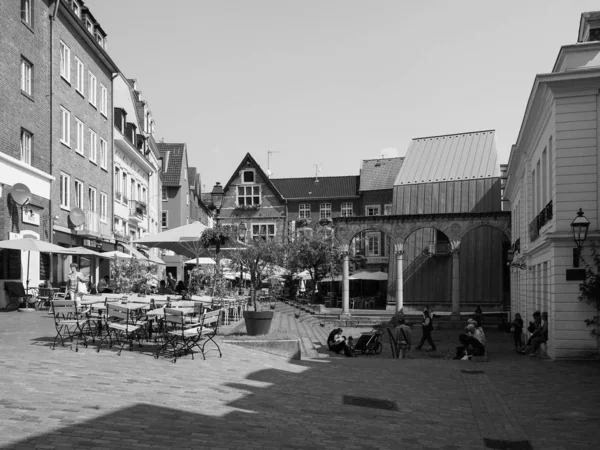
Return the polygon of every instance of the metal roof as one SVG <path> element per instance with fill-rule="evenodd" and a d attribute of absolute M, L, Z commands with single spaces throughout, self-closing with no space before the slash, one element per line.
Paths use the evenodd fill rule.
<path fill-rule="evenodd" d="M 500 176 L 494 129 L 467 133 L 419 138 L 413 139 L 407 151 L 404 162 L 396 179 L 394 185 L 416 184 L 496 177 Z"/>
<path fill-rule="evenodd" d="M 331 177 L 321 177 L 291 178 L 271 179 L 272 183 L 274 184 L 285 199 L 306 199 L 313 198 L 317 199 L 328 198 L 345 198 L 358 196 L 359 176 L 333 176 Z"/>
<path fill-rule="evenodd" d="M 360 175 L 360 184 L 359 191 L 367 191 L 392 189 L 404 160 L 403 156 L 394 158 L 384 158 L 367 160 L 363 160 Z"/>

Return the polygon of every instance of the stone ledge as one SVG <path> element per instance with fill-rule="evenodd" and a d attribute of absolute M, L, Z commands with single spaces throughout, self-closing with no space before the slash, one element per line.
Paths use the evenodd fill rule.
<path fill-rule="evenodd" d="M 299 340 L 243 340 L 223 339 L 224 343 L 236 345 L 247 348 L 260 351 L 294 360 L 301 360 L 301 345 Z"/>

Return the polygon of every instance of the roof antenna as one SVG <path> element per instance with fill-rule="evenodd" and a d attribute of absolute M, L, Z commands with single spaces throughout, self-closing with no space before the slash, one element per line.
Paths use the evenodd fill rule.
<path fill-rule="evenodd" d="M 270 167 L 270 159 L 272 154 L 275 153 L 280 153 L 280 151 L 275 151 L 269 150 L 268 153 L 268 165 L 267 176 L 270 178 L 272 174 Z"/>
<path fill-rule="evenodd" d="M 315 181 L 315 182 L 319 182 L 319 178 L 318 180 L 319 175 L 322 171 L 322 162 L 318 164 L 314 164 L 316 172 Z"/>

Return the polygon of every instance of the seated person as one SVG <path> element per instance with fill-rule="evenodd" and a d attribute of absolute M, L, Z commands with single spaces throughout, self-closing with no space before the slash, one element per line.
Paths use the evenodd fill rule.
<path fill-rule="evenodd" d="M 399 316 L 396 321 L 397 325 L 395 328 L 396 339 L 397 345 L 397 357 L 400 358 L 405 359 L 410 349 L 411 343 L 411 330 L 409 326 L 405 324 L 405 320 L 404 316 Z"/>
<path fill-rule="evenodd" d="M 350 337 L 347 341 L 345 336 L 342 335 L 343 331 L 341 328 L 335 328 L 329 335 L 327 340 L 328 346 L 330 351 L 333 351 L 338 354 L 343 351 L 345 356 L 351 357 L 355 355 L 352 348 L 352 338 Z"/>
<path fill-rule="evenodd" d="M 179 281 L 178 281 L 175 289 L 177 293 L 181 294 L 185 291 L 187 290 L 185 285 L 183 281 L 181 280 Z"/>
<path fill-rule="evenodd" d="M 528 326 L 527 330 L 531 335 L 524 346 L 520 349 L 517 350 L 518 353 L 523 354 L 529 354 L 532 346 L 532 341 L 540 336 L 542 332 L 542 324 L 541 315 L 540 311 L 534 311 L 533 316 L 534 322 L 529 322 L 529 326 Z"/>
<path fill-rule="evenodd" d="M 548 313 L 544 311 L 541 315 L 541 324 L 538 333 L 530 339 L 531 349 L 529 356 L 536 356 L 541 344 L 546 343 L 548 339 Z"/>
<path fill-rule="evenodd" d="M 482 328 L 477 321 L 473 320 L 469 320 L 467 326 L 465 330 L 468 335 L 471 335 L 481 342 L 484 347 L 486 346 L 486 339 L 485 334 Z"/>
<path fill-rule="evenodd" d="M 97 287 L 98 293 L 112 293 L 113 291 L 114 290 L 110 287 L 109 276 L 105 275 L 99 282 Z"/>
<path fill-rule="evenodd" d="M 166 286 L 166 281 L 164 280 L 160 280 L 158 292 L 158 294 L 167 294 L 167 295 L 171 294 L 175 294 L 175 292 L 171 289 Z"/>
<path fill-rule="evenodd" d="M 483 356 L 485 353 L 485 346 L 478 340 L 473 336 L 469 334 L 463 333 L 459 335 L 459 340 L 460 344 L 457 348 L 456 356 L 452 359 L 458 360 L 463 359 L 468 359 L 472 356 Z"/>

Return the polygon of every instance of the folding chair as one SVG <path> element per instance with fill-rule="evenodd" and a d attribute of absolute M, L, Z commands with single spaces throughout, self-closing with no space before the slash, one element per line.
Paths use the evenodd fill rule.
<path fill-rule="evenodd" d="M 51 347 L 53 351 L 59 338 L 62 346 L 67 338 L 72 342 L 76 337 L 76 344 L 75 351 L 78 351 L 79 340 L 82 338 L 84 347 L 87 347 L 87 341 L 84 330 L 87 325 L 89 330 L 89 325 L 88 310 L 80 311 L 75 300 L 52 300 L 51 305 L 57 334 Z"/>
<path fill-rule="evenodd" d="M 117 353 L 120 357 L 122 350 L 127 342 L 129 342 L 129 349 L 133 350 L 133 341 L 137 340 L 139 347 L 142 347 L 139 337 L 139 331 L 141 327 L 137 322 L 134 315 L 135 311 L 129 308 L 125 305 L 121 305 L 107 301 L 106 304 L 108 332 L 107 334 L 109 338 L 110 342 L 109 348 L 112 347 L 112 343 L 111 332 L 119 344 L 121 342 L 121 347 Z M 100 346 L 105 339 L 103 339 L 98 347 L 97 351 L 99 351 Z"/>
<path fill-rule="evenodd" d="M 204 349 L 206 344 L 210 341 L 216 346 L 219 353 L 219 357 L 223 357 L 219 346 L 214 340 L 214 338 L 217 334 L 223 310 L 214 310 L 216 311 L 205 312 L 201 317 L 202 329 L 201 334 L 204 341 L 201 348 L 200 347 L 204 360 L 206 353 Z"/>
<path fill-rule="evenodd" d="M 186 316 L 190 314 L 188 309 L 178 308 L 165 308 L 163 319 L 163 343 L 156 353 L 154 358 L 158 358 L 162 352 L 167 350 L 169 346 L 172 348 L 174 357 L 172 362 L 175 363 L 178 357 L 189 351 L 192 355 L 192 359 L 194 359 L 193 347 L 197 345 L 198 340 L 200 339 L 203 325 L 202 322 L 192 324 L 188 324 Z"/>
<path fill-rule="evenodd" d="M 15 310 L 19 308 L 21 302 L 25 302 L 24 303 L 26 307 L 31 303 L 35 303 L 35 298 L 33 293 L 26 293 L 22 282 L 18 281 L 5 281 L 4 285 L 4 289 L 6 290 L 9 301 L 5 308 L 7 311 L 11 311 Z"/>

